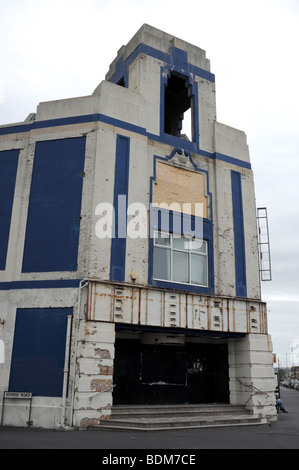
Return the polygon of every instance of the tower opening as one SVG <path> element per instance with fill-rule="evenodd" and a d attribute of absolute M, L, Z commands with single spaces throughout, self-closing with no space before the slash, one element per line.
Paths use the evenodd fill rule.
<path fill-rule="evenodd" d="M 172 72 L 165 88 L 164 126 L 164 132 L 177 137 L 183 137 L 183 133 L 191 140 L 193 140 L 191 129 L 192 127 L 192 100 L 190 96 L 186 78 L 180 76 Z"/>

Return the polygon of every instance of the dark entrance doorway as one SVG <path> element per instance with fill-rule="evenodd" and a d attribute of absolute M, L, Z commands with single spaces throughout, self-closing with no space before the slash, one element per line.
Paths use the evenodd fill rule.
<path fill-rule="evenodd" d="M 114 382 L 115 386 L 113 394 L 114 404 L 151 404 L 218 403 L 229 403 L 228 367 L 228 352 L 226 343 L 213 343 L 187 342 L 183 345 L 175 344 L 168 345 L 158 344 L 144 344 L 138 339 L 118 339 L 116 341 L 114 369 Z"/>

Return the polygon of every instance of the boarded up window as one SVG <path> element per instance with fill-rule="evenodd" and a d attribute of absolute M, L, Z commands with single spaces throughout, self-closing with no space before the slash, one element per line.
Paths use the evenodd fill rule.
<path fill-rule="evenodd" d="M 22 272 L 73 271 L 77 270 L 77 262 L 81 207 L 83 173 L 84 169 L 85 143 L 85 137 L 38 142 L 36 144 L 28 214 Z"/>
<path fill-rule="evenodd" d="M 67 324 L 67 316 L 72 314 L 72 308 L 45 308 L 27 309 L 17 309 L 17 311 L 10 378 L 9 391 L 23 391 L 32 392 L 34 396 L 41 396 L 58 397 L 62 396 L 64 363 L 65 357 L 66 334 Z"/>
<path fill-rule="evenodd" d="M 178 204 L 177 209 L 173 206 L 177 212 L 182 212 L 203 217 L 208 219 L 208 200 L 205 189 L 205 176 L 201 173 L 194 172 L 158 162 L 157 168 L 157 183 L 154 188 L 154 205 L 159 205 L 165 203 L 170 206 L 172 204 Z M 202 214 L 195 213 L 195 203 L 202 204 Z"/>

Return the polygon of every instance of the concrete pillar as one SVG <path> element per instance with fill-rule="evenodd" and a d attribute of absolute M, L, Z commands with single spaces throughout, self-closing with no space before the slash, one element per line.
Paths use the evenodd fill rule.
<path fill-rule="evenodd" d="M 77 357 L 76 366 L 76 379 L 74 399 L 74 416 L 73 425 L 80 428 L 97 425 L 103 420 L 110 419 L 112 403 L 114 354 L 115 334 L 114 323 L 96 322 L 81 320 L 79 328 Z"/>
<path fill-rule="evenodd" d="M 229 367 L 230 389 L 230 404 L 244 405 L 254 414 L 260 415 L 267 420 L 276 420 L 277 415 L 275 404 L 275 396 L 274 392 L 275 388 L 271 337 L 266 334 L 247 334 L 244 338 L 232 339 L 229 340 Z"/>

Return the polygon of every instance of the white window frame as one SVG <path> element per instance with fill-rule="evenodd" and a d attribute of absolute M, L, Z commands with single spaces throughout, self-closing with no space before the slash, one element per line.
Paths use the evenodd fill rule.
<path fill-rule="evenodd" d="M 173 238 L 181 238 L 180 235 L 169 233 L 164 231 L 160 231 L 156 230 L 154 233 L 154 251 L 156 247 L 161 249 L 165 249 L 170 251 L 170 279 L 162 279 L 155 277 L 152 278 L 158 281 L 165 282 L 169 282 L 177 284 L 191 285 L 197 287 L 209 287 L 208 283 L 209 281 L 209 275 L 208 252 L 208 242 L 205 240 L 196 239 L 185 235 L 183 237 L 189 240 L 188 249 L 179 249 L 173 247 Z M 188 267 L 189 271 L 188 274 L 189 282 L 177 281 L 173 281 L 173 252 L 179 252 L 188 254 Z M 206 268 L 206 284 L 191 283 L 191 254 L 205 258 Z M 162 245 L 156 243 L 156 234 L 164 235 L 170 239 L 170 246 Z M 191 245 L 192 241 L 200 241 L 205 248 L 205 250 L 202 254 L 191 249 Z M 153 273 L 154 271 L 154 265 L 153 267 Z"/>

